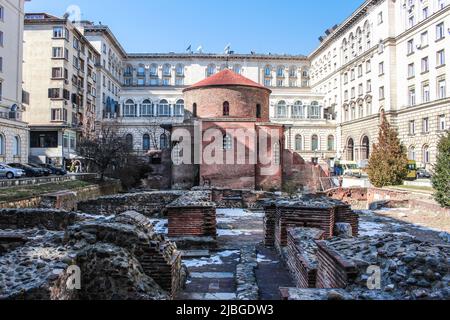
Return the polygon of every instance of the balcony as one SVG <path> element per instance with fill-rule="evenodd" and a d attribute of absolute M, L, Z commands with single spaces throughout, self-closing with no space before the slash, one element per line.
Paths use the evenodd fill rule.
<path fill-rule="evenodd" d="M 0 118 L 15 121 L 22 121 L 22 116 L 21 112 L 14 111 L 11 111 L 7 112 L 0 112 Z"/>

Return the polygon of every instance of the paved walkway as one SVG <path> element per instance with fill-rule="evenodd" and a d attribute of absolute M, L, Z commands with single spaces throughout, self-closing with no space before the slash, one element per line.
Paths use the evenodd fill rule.
<path fill-rule="evenodd" d="M 248 212 L 244 210 L 217 210 L 218 222 L 218 251 L 212 252 L 186 252 L 186 254 L 196 254 L 200 256 L 190 258 L 186 257 L 182 260 L 188 268 L 190 274 L 186 289 L 179 295 L 178 299 L 193 300 L 236 300 L 236 267 L 240 260 L 240 249 L 244 246 L 254 246 L 258 254 L 258 266 L 256 273 L 261 299 L 268 300 L 280 299 L 279 286 L 293 286 L 288 272 L 275 251 L 264 248 L 261 244 L 263 237 L 263 213 Z"/>

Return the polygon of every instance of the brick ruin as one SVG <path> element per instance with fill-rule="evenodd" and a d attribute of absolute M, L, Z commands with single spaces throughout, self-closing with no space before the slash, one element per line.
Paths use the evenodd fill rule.
<path fill-rule="evenodd" d="M 264 240 L 266 246 L 275 247 L 284 259 L 297 288 L 280 288 L 282 298 L 289 300 L 395 299 L 450 299 L 448 259 L 449 250 L 448 246 L 438 246 L 418 240 L 412 236 L 400 234 L 386 234 L 358 237 L 358 217 L 349 206 L 340 201 L 321 196 L 305 196 L 295 199 L 280 199 L 265 203 Z M 380 267 L 383 290 L 369 290 L 368 281 L 371 274 L 367 269 L 372 266 Z"/>
<path fill-rule="evenodd" d="M 51 299 L 61 300 L 84 299 L 133 299 L 160 300 L 172 298 L 184 284 L 186 274 L 181 263 L 181 256 L 175 244 L 155 233 L 150 220 L 141 214 L 134 212 L 126 212 L 113 217 L 95 216 L 72 212 L 45 210 L 29 210 L 11 209 L 0 211 L 0 292 L 0 299 L 46 300 Z M 81 290 L 68 291 L 66 283 L 70 275 L 67 270 L 72 264 L 81 268 Z"/>

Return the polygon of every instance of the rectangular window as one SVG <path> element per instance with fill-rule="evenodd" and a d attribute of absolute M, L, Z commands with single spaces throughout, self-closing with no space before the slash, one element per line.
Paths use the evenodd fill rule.
<path fill-rule="evenodd" d="M 414 40 L 412 39 L 408 41 L 407 44 L 407 54 L 409 55 L 414 53 Z"/>
<path fill-rule="evenodd" d="M 3 72 L 3 57 L 0 57 L 0 72 Z"/>
<path fill-rule="evenodd" d="M 424 84 L 422 88 L 422 101 L 423 103 L 427 103 L 430 102 L 430 88 L 429 84 Z"/>
<path fill-rule="evenodd" d="M 53 38 L 63 38 L 65 37 L 64 32 L 64 28 L 62 27 L 54 27 L 53 30 Z"/>
<path fill-rule="evenodd" d="M 31 148 L 57 148 L 58 146 L 58 132 L 56 131 L 52 131 L 50 132 L 31 132 L 30 135 L 30 144 Z"/>
<path fill-rule="evenodd" d="M 4 21 L 4 7 L 2 6 L 0 6 L 0 21 Z"/>
<path fill-rule="evenodd" d="M 437 52 L 437 67 L 439 67 L 445 65 L 445 51 L 444 49 Z"/>
<path fill-rule="evenodd" d="M 408 65 L 408 78 L 411 78 L 415 76 L 415 70 L 414 63 L 412 63 Z"/>
<path fill-rule="evenodd" d="M 429 61 L 428 57 L 424 57 L 423 59 L 422 57 L 421 65 L 421 69 L 422 73 L 425 73 L 429 71 Z"/>
<path fill-rule="evenodd" d="M 411 135 L 415 135 L 415 121 L 413 120 L 409 122 L 409 134 Z"/>
<path fill-rule="evenodd" d="M 368 74 L 371 70 L 371 61 L 369 60 L 367 61 L 366 62 L 366 71 Z"/>
<path fill-rule="evenodd" d="M 422 132 L 425 133 L 429 133 L 429 118 L 423 118 L 422 123 Z"/>
<path fill-rule="evenodd" d="M 372 91 L 371 80 L 367 80 L 366 86 L 368 94 L 369 93 Z"/>
<path fill-rule="evenodd" d="M 445 36 L 445 31 L 444 22 L 437 24 L 436 27 L 436 41 L 443 39 Z"/>
<path fill-rule="evenodd" d="M 438 99 L 442 99 L 446 98 L 446 83 L 445 79 L 440 79 L 442 80 L 438 80 Z"/>
<path fill-rule="evenodd" d="M 361 96 L 364 94 L 363 88 L 363 84 L 359 84 L 358 89 L 358 95 Z"/>
<path fill-rule="evenodd" d="M 382 75 L 384 75 L 384 62 L 380 62 L 379 65 L 379 73 L 380 77 Z"/>
<path fill-rule="evenodd" d="M 383 12 L 379 12 L 378 15 L 378 23 L 379 25 L 383 23 Z"/>
<path fill-rule="evenodd" d="M 68 121 L 67 120 L 67 111 L 68 110 L 59 108 L 57 109 L 51 109 L 51 121 L 64 122 Z"/>
<path fill-rule="evenodd" d="M 2 46 L 3 48 L 4 44 L 4 34 L 1 30 L 0 33 L 0 46 Z"/>
<path fill-rule="evenodd" d="M 422 10 L 422 17 L 424 20 L 428 18 L 429 14 L 429 9 L 428 7 L 424 7 Z"/>
<path fill-rule="evenodd" d="M 57 99 L 61 98 L 60 91 L 60 89 L 58 88 L 51 88 L 49 89 L 48 90 L 48 97 L 52 99 Z"/>
<path fill-rule="evenodd" d="M 383 86 L 379 88 L 379 98 L 380 100 L 385 99 L 385 93 L 384 86 Z"/>
<path fill-rule="evenodd" d="M 409 106 L 415 106 L 416 104 L 415 88 L 414 87 L 410 87 L 412 88 L 409 88 L 408 94 L 409 100 L 408 98 L 409 102 Z"/>
<path fill-rule="evenodd" d="M 59 67 L 55 68 L 52 68 L 52 78 L 56 79 L 60 79 L 63 78 L 63 69 Z"/>
<path fill-rule="evenodd" d="M 428 46 L 429 42 L 428 41 L 428 32 L 426 31 L 421 34 L 421 47 L 423 48 L 427 46 Z"/>
<path fill-rule="evenodd" d="M 63 58 L 64 56 L 63 57 L 63 52 L 64 52 L 62 47 L 53 47 L 52 50 L 52 57 L 55 58 Z"/>
<path fill-rule="evenodd" d="M 445 131 L 447 129 L 446 124 L 446 116 L 444 115 L 440 115 L 438 120 L 439 126 L 439 130 L 441 131 Z"/>

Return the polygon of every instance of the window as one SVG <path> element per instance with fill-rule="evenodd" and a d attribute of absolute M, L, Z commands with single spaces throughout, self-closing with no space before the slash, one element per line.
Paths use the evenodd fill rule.
<path fill-rule="evenodd" d="M 64 32 L 64 28 L 62 27 L 54 27 L 53 30 L 53 38 L 63 38 L 65 37 Z"/>
<path fill-rule="evenodd" d="M 13 147 L 12 145 L 13 153 L 13 157 L 19 157 L 21 154 L 21 144 L 20 137 L 16 136 L 13 139 Z"/>
<path fill-rule="evenodd" d="M 52 68 L 52 78 L 59 79 L 63 78 L 64 76 L 63 72 L 63 68 L 57 67 L 59 68 Z"/>
<path fill-rule="evenodd" d="M 30 147 L 33 148 L 57 148 L 58 146 L 58 132 L 56 131 L 44 132 L 38 132 L 32 131 L 30 134 Z"/>
<path fill-rule="evenodd" d="M 413 27 L 415 24 L 415 19 L 414 15 L 413 15 L 409 17 L 408 20 L 408 24 L 409 28 Z"/>
<path fill-rule="evenodd" d="M 223 136 L 223 149 L 226 150 L 232 150 L 232 145 L 233 139 L 231 135 L 229 134 L 227 134 Z"/>
<path fill-rule="evenodd" d="M 215 74 L 216 72 L 216 66 L 213 64 L 212 64 L 208 66 L 207 69 L 207 76 L 210 76 Z"/>
<path fill-rule="evenodd" d="M 425 164 L 429 164 L 430 162 L 430 157 L 429 146 L 427 145 L 425 145 L 422 150 L 423 159 L 423 163 Z"/>
<path fill-rule="evenodd" d="M 4 7 L 2 6 L 0 6 L 0 21 L 4 21 Z"/>
<path fill-rule="evenodd" d="M 411 146 L 408 151 L 408 160 L 414 161 L 416 160 L 416 156 L 415 147 L 413 146 Z"/>
<path fill-rule="evenodd" d="M 170 106 L 167 100 L 161 100 L 158 106 L 158 116 L 163 117 L 169 117 L 170 115 Z"/>
<path fill-rule="evenodd" d="M 163 67 L 163 76 L 170 77 L 171 75 L 171 66 L 169 64 L 165 64 Z"/>
<path fill-rule="evenodd" d="M 51 121 L 60 122 L 66 122 L 67 120 L 67 109 L 57 108 L 55 109 L 51 109 Z"/>
<path fill-rule="evenodd" d="M 444 49 L 437 52 L 437 67 L 439 67 L 445 65 L 445 51 Z"/>
<path fill-rule="evenodd" d="M 285 68 L 282 66 L 281 66 L 277 68 L 277 77 L 283 77 L 285 76 L 284 73 Z"/>
<path fill-rule="evenodd" d="M 330 151 L 334 151 L 335 149 L 335 139 L 333 135 L 332 135 L 328 136 L 327 150 Z"/>
<path fill-rule="evenodd" d="M 438 125 L 439 123 L 438 127 L 440 131 L 445 131 L 447 129 L 446 124 L 446 116 L 444 115 L 440 115 L 438 119 Z"/>
<path fill-rule="evenodd" d="M 266 77 L 270 77 L 271 75 L 271 68 L 270 66 L 266 66 L 264 70 L 264 74 Z"/>
<path fill-rule="evenodd" d="M 416 130 L 415 126 L 415 122 L 416 121 L 413 120 L 409 121 L 409 135 L 415 135 Z"/>
<path fill-rule="evenodd" d="M 379 12 L 378 15 L 378 23 L 379 25 L 383 23 L 383 12 Z"/>
<path fill-rule="evenodd" d="M 295 150 L 298 151 L 302 151 L 303 149 L 303 145 L 302 136 L 300 135 L 296 135 L 295 140 Z"/>
<path fill-rule="evenodd" d="M 353 68 L 350 73 L 350 79 L 351 81 L 355 80 L 355 71 Z"/>
<path fill-rule="evenodd" d="M 183 76 L 184 74 L 184 69 L 183 65 L 179 64 L 176 67 L 176 75 L 179 76 Z"/>
<path fill-rule="evenodd" d="M 407 44 L 407 51 L 408 55 L 413 54 L 414 52 L 414 40 L 412 39 L 408 41 Z"/>
<path fill-rule="evenodd" d="M 429 133 L 429 118 L 423 118 L 422 123 L 422 133 Z"/>
<path fill-rule="evenodd" d="M 319 139 L 317 135 L 313 135 L 311 139 L 311 150 L 314 151 L 318 151 L 319 149 Z"/>
<path fill-rule="evenodd" d="M 197 105 L 195 102 L 193 105 L 193 111 L 192 114 L 193 112 L 193 117 L 197 117 Z"/>
<path fill-rule="evenodd" d="M 366 89 L 367 93 L 370 93 L 372 91 L 372 87 L 371 80 L 367 80 L 366 85 Z"/>
<path fill-rule="evenodd" d="M 440 79 L 442 80 L 438 80 L 438 99 L 442 99 L 446 98 L 446 83 L 445 79 Z"/>
<path fill-rule="evenodd" d="M 150 68 L 150 76 L 154 77 L 158 75 L 158 66 L 154 64 L 152 64 Z"/>
<path fill-rule="evenodd" d="M 153 115 L 153 106 L 151 101 L 147 99 L 145 100 L 144 100 L 141 106 L 141 110 L 140 115 L 143 117 L 152 117 Z"/>
<path fill-rule="evenodd" d="M 125 142 L 128 149 L 129 147 L 129 150 L 133 150 L 134 148 L 133 135 L 131 134 L 127 134 L 125 138 Z"/>
<path fill-rule="evenodd" d="M 60 91 L 60 89 L 58 88 L 49 88 L 48 91 L 48 98 L 53 99 L 57 99 L 61 98 Z"/>
<path fill-rule="evenodd" d="M 438 9 L 443 9 L 445 5 L 445 0 L 438 0 Z"/>
<path fill-rule="evenodd" d="M 5 155 L 5 139 L 3 135 L 4 134 L 0 134 L 0 155 Z"/>
<path fill-rule="evenodd" d="M 168 149 L 169 147 L 169 143 L 168 138 L 166 134 L 162 134 L 160 137 L 160 148 L 163 149 Z"/>
<path fill-rule="evenodd" d="M 174 112 L 174 116 L 177 117 L 183 117 L 184 115 L 184 100 L 178 100 L 175 105 Z"/>
<path fill-rule="evenodd" d="M 292 107 L 292 117 L 298 119 L 303 119 L 304 117 L 304 110 L 303 103 L 300 101 L 296 101 Z"/>
<path fill-rule="evenodd" d="M 421 67 L 422 73 L 425 73 L 429 71 L 429 61 L 428 57 L 424 57 L 423 59 L 422 57 L 421 63 Z"/>
<path fill-rule="evenodd" d="M 64 58 L 64 51 L 62 47 L 53 47 L 52 50 L 52 58 Z"/>
<path fill-rule="evenodd" d="M 371 61 L 369 60 L 367 61 L 366 62 L 366 71 L 368 74 L 371 70 Z"/>
<path fill-rule="evenodd" d="M 234 65 L 233 67 L 233 71 L 237 74 L 241 74 L 242 72 L 242 67 L 239 65 Z"/>
<path fill-rule="evenodd" d="M 385 99 L 385 93 L 384 86 L 381 86 L 379 89 L 379 98 L 380 100 Z"/>
<path fill-rule="evenodd" d="M 415 75 L 415 67 L 414 63 L 412 63 L 408 65 L 408 78 L 413 78 Z"/>
<path fill-rule="evenodd" d="M 428 46 L 429 42 L 428 44 L 428 32 L 426 31 L 421 34 L 421 47 L 423 48 L 427 46 Z"/>
<path fill-rule="evenodd" d="M 230 106 L 229 102 L 225 101 L 223 104 L 223 116 L 229 116 L 230 114 Z"/>
<path fill-rule="evenodd" d="M 2 46 L 3 48 L 4 44 L 4 34 L 1 30 L 0 33 L 0 46 Z"/>
<path fill-rule="evenodd" d="M 424 7 L 422 10 L 422 19 L 424 19 L 424 20 L 428 18 L 429 14 L 429 9 L 428 7 Z"/>
<path fill-rule="evenodd" d="M 133 100 L 127 100 L 125 104 L 124 105 L 123 116 L 126 117 L 136 117 L 136 106 Z"/>
<path fill-rule="evenodd" d="M 359 84 L 358 89 L 358 95 L 361 96 L 364 94 L 363 88 L 363 84 Z"/>
<path fill-rule="evenodd" d="M 424 84 L 423 83 L 422 90 L 422 102 L 424 103 L 428 103 L 430 100 L 430 87 L 428 83 Z"/>
<path fill-rule="evenodd" d="M 282 101 L 280 101 L 277 106 L 276 115 L 279 118 L 287 118 L 287 109 L 286 102 Z"/>
<path fill-rule="evenodd" d="M 416 102 L 415 88 L 414 87 L 410 87 L 412 88 L 409 88 L 408 95 L 408 100 L 409 106 L 415 106 Z"/>
<path fill-rule="evenodd" d="M 261 104 L 257 104 L 256 107 L 256 118 L 258 118 L 258 119 L 262 117 L 262 109 Z"/>
<path fill-rule="evenodd" d="M 384 75 L 384 62 L 380 62 L 379 65 L 379 73 L 380 77 L 382 75 Z"/>
<path fill-rule="evenodd" d="M 274 164 L 276 165 L 280 165 L 281 163 L 281 158 L 280 145 L 278 142 L 273 145 L 273 154 Z"/>
<path fill-rule="evenodd" d="M 146 151 L 150 150 L 150 138 L 149 134 L 144 134 L 143 137 L 143 150 Z"/>
<path fill-rule="evenodd" d="M 436 41 L 438 41 L 444 38 L 445 36 L 445 31 L 444 24 L 443 22 L 436 25 Z"/>
<path fill-rule="evenodd" d="M 320 119 L 321 117 L 321 106 L 319 106 L 318 102 L 314 101 L 313 101 L 309 107 L 308 110 L 308 118 L 311 119 Z"/>

